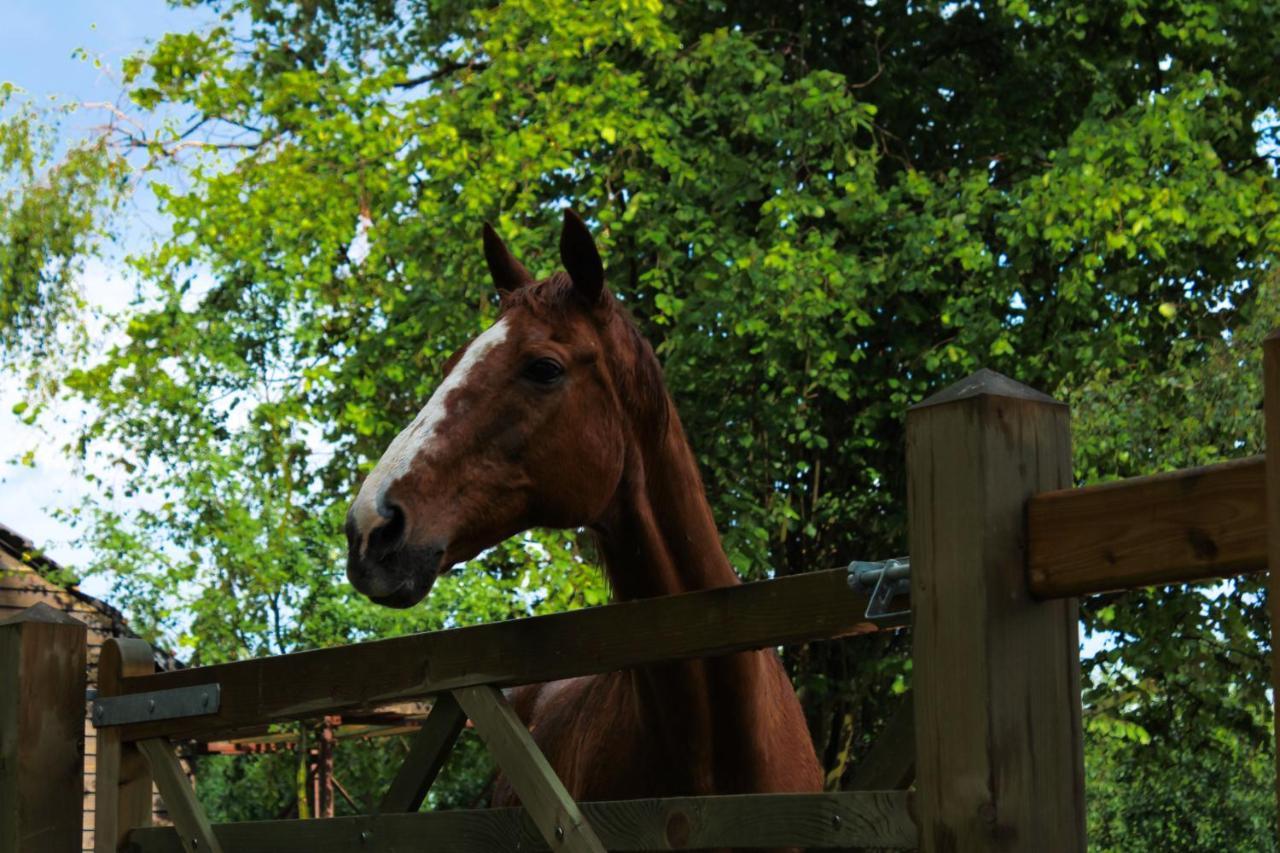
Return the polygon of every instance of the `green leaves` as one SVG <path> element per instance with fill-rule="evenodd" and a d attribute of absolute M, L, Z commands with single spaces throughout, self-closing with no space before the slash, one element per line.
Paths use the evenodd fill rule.
<path fill-rule="evenodd" d="M 123 160 L 99 139 L 61 150 L 57 142 L 58 127 L 75 112 L 75 107 L 54 101 L 41 107 L 10 83 L 0 84 L 0 358 L 51 358 L 60 348 L 54 340 L 62 321 L 74 316 L 81 301 L 73 283 L 88 256 L 96 253 L 106 235 L 96 232 L 104 215 L 119 199 L 119 192 L 128 170 Z M 62 336 L 61 347 L 73 347 L 78 343 L 73 332 Z"/>

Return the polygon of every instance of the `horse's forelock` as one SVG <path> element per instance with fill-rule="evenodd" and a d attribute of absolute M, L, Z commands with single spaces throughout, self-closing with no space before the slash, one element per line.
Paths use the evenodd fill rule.
<path fill-rule="evenodd" d="M 545 280 L 502 293 L 501 306 L 503 311 L 519 308 L 524 308 L 539 318 L 550 319 L 549 315 L 564 312 L 574 306 L 573 285 L 571 278 L 564 272 L 557 272 Z"/>

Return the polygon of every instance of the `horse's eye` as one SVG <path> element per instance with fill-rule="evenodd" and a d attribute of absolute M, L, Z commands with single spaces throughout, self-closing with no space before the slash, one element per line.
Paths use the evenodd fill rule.
<path fill-rule="evenodd" d="M 524 376 L 534 382 L 541 384 L 552 384 L 563 375 L 564 369 L 558 362 L 550 358 L 539 358 L 529 363 L 524 370 Z"/>

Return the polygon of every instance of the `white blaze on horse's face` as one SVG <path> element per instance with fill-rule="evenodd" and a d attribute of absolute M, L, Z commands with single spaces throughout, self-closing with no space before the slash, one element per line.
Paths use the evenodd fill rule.
<path fill-rule="evenodd" d="M 504 317 L 475 339 L 467 348 L 461 358 L 409 426 L 397 435 L 363 483 L 351 508 L 351 515 L 362 534 L 360 556 L 364 556 L 368 546 L 369 534 L 391 517 L 384 498 L 392 485 L 407 474 L 416 460 L 430 461 L 440 443 L 437 439 L 447 424 L 449 396 L 466 385 L 473 370 L 509 336 L 509 325 Z"/>

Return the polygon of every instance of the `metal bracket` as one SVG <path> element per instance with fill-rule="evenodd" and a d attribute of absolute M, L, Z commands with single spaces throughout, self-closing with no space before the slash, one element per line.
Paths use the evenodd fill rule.
<path fill-rule="evenodd" d="M 874 622 L 893 620 L 910 614 L 910 609 L 890 610 L 889 606 L 894 598 L 910 594 L 910 557 L 901 557 L 877 562 L 863 561 L 852 561 L 848 567 L 850 588 L 871 594 L 865 614 L 867 619 Z"/>
<path fill-rule="evenodd" d="M 93 707 L 93 720 L 95 727 L 119 726 L 135 723 L 206 715 L 216 713 L 220 707 L 221 691 L 218 682 L 164 690 L 97 698 Z"/>

